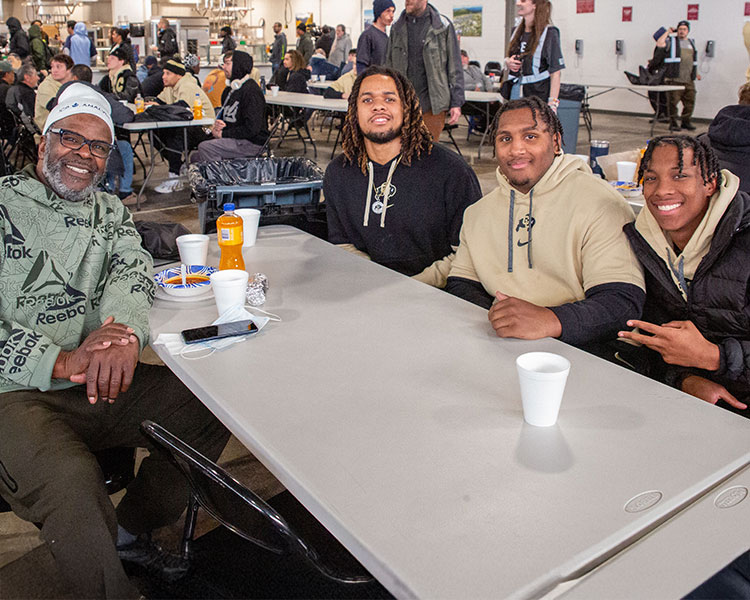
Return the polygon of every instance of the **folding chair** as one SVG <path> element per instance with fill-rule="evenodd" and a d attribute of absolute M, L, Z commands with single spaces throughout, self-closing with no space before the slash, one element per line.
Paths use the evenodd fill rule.
<path fill-rule="evenodd" d="M 323 556 L 291 527 L 287 519 L 268 503 L 233 478 L 227 472 L 159 425 L 151 421 L 143 421 L 141 431 L 158 450 L 164 453 L 188 481 L 191 488 L 191 497 L 186 518 L 182 546 L 183 557 L 190 561 L 196 524 L 197 511 L 201 508 L 222 525 L 242 538 L 270 552 L 300 558 L 307 565 L 329 580 L 343 584 L 363 584 L 373 582 L 373 577 L 346 552 L 341 562 L 334 564 L 329 555 Z M 333 544 L 345 551 L 328 533 L 329 539 L 325 545 Z"/>

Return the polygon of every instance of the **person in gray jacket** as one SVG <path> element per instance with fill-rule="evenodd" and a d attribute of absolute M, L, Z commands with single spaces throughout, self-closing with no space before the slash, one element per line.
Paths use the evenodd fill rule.
<path fill-rule="evenodd" d="M 434 139 L 438 140 L 445 123 L 445 112 L 450 111 L 450 124 L 455 124 L 460 117 L 464 98 L 463 74 L 457 37 L 452 22 L 425 0 L 405 0 L 405 9 L 392 27 L 386 54 L 386 64 L 407 76 L 414 86 L 420 101 L 424 120 Z"/>
<path fill-rule="evenodd" d="M 340 69 L 346 61 L 350 50 L 352 49 L 352 42 L 350 36 L 346 33 L 344 25 L 340 24 L 336 26 L 336 33 L 334 41 L 329 54 L 328 61 L 336 67 Z"/>

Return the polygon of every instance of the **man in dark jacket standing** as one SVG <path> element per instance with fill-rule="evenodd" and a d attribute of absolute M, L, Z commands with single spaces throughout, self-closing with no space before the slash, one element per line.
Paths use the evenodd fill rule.
<path fill-rule="evenodd" d="M 163 18 L 158 23 L 159 32 L 158 33 L 158 49 L 160 57 L 165 58 L 173 58 L 173 56 L 179 52 L 176 36 L 175 32 L 169 26 L 167 19 Z"/>
<path fill-rule="evenodd" d="M 668 107 L 670 119 L 670 131 L 680 131 L 680 126 L 678 122 L 678 103 L 682 102 L 681 128 L 692 131 L 696 129 L 691 120 L 695 104 L 696 91 L 694 81 L 702 78 L 697 72 L 697 52 L 694 41 L 688 38 L 690 30 L 690 25 L 688 21 L 680 21 L 676 30 L 672 28 L 664 32 L 657 40 L 652 65 L 655 68 L 665 64 L 665 84 L 684 86 L 683 90 L 668 92 Z"/>
<path fill-rule="evenodd" d="M 662 136 L 651 141 L 642 160 L 638 179 L 643 181 L 645 204 L 635 223 L 626 225 L 624 229 L 634 251 L 644 268 L 646 280 L 646 301 L 642 320 L 631 320 L 626 324 L 635 331 L 621 331 L 618 336 L 637 342 L 652 350 L 645 372 L 693 396 L 750 418 L 750 385 L 750 298 L 750 260 L 750 196 L 738 189 L 739 181 L 733 174 L 720 168 L 713 151 L 699 140 L 686 136 Z"/>
<path fill-rule="evenodd" d="M 282 62 L 287 49 L 287 41 L 285 33 L 282 30 L 282 25 L 279 21 L 273 24 L 273 30 L 275 35 L 270 54 L 270 60 L 272 67 L 272 71 L 274 74 Z"/>
<path fill-rule="evenodd" d="M 303 23 L 297 24 L 296 33 L 298 38 L 297 42 L 296 49 L 302 56 L 306 65 L 314 52 L 314 44 L 311 36 L 307 31 L 307 26 Z"/>
<path fill-rule="evenodd" d="M 357 42 L 357 55 L 356 64 L 358 73 L 362 73 L 371 65 L 380 65 L 385 63 L 388 40 L 388 36 L 385 32 L 387 27 L 392 24 L 395 12 L 395 5 L 393 0 L 374 0 L 373 5 L 374 22 L 360 36 Z"/>
<path fill-rule="evenodd" d="M 191 157 L 191 162 L 198 162 L 236 158 L 254 157 L 260 151 L 268 136 L 265 119 L 265 103 L 263 95 L 258 85 L 250 76 L 253 66 L 253 58 L 245 52 L 235 52 L 224 62 L 231 61 L 230 91 L 214 125 L 212 131 L 213 139 L 200 143 L 197 150 Z"/>
<path fill-rule="evenodd" d="M 29 39 L 25 31 L 22 29 L 20 21 L 14 17 L 9 17 L 6 22 L 10 35 L 9 49 L 10 53 L 16 53 L 22 60 L 29 56 L 30 52 L 30 44 Z"/>
<path fill-rule="evenodd" d="M 404 11 L 392 28 L 386 54 L 386 65 L 406 75 L 413 85 L 419 98 L 425 122 L 434 140 L 438 140 L 445 123 L 446 111 L 450 111 L 450 123 L 455 124 L 460 118 L 464 97 L 463 74 L 458 42 L 452 23 L 425 0 L 406 0 Z"/>

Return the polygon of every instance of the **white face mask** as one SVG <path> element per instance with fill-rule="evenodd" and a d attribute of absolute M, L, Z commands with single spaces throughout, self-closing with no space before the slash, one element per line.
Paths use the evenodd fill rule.
<path fill-rule="evenodd" d="M 250 336 L 244 335 L 190 344 L 185 344 L 180 333 L 161 333 L 157 337 L 153 344 L 163 344 L 171 355 L 178 355 L 188 360 L 195 360 L 208 357 L 217 351 L 222 350 L 237 343 L 245 342 Z M 249 312 L 243 307 L 233 307 L 228 310 L 211 324 L 214 325 L 251 319 L 260 332 L 270 320 L 281 321 L 279 317 L 256 308 L 252 309 L 269 316 L 257 316 Z M 193 356 L 197 352 L 202 352 L 199 356 Z"/>

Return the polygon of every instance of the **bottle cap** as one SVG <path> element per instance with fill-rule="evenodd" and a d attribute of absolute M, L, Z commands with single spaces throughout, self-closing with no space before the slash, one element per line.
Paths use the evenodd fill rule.
<path fill-rule="evenodd" d="M 230 211 L 234 211 L 235 209 L 235 204 L 233 203 L 226 203 L 223 205 L 223 209 L 225 212 Z"/>

